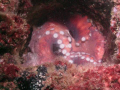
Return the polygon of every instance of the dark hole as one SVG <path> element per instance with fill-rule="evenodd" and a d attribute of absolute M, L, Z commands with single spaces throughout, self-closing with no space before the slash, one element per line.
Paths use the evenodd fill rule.
<path fill-rule="evenodd" d="M 53 44 L 53 45 L 52 49 L 54 54 L 59 55 L 60 54 L 59 49 L 60 49 L 58 44 Z"/>

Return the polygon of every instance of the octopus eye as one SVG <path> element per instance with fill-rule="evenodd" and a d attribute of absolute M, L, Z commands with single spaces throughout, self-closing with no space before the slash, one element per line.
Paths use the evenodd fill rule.
<path fill-rule="evenodd" d="M 55 55 L 59 55 L 60 53 L 60 48 L 58 44 L 53 44 L 52 46 L 52 50 Z"/>

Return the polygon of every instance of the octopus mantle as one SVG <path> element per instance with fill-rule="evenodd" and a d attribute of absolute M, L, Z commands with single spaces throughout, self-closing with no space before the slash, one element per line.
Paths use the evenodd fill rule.
<path fill-rule="evenodd" d="M 96 64 L 100 63 L 104 53 L 104 38 L 97 28 L 92 25 L 88 20 L 86 16 L 84 17 L 83 17 L 80 15 L 76 15 L 70 19 L 68 24 L 64 25 L 54 22 L 47 22 L 43 25 L 41 27 L 35 28 L 34 28 L 31 40 L 29 46 L 32 52 L 29 52 L 26 57 L 27 61 L 25 64 L 25 65 L 31 65 L 33 66 L 42 64 L 46 62 L 52 62 L 54 59 L 55 58 L 59 56 L 64 57 L 68 62 L 78 64 L 82 64 L 89 63 Z"/>

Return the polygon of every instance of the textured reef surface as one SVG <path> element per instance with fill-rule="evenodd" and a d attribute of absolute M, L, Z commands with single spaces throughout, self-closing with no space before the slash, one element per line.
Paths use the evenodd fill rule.
<path fill-rule="evenodd" d="M 0 0 L 0 90 L 120 90 L 120 1 L 118 0 L 56 0 Z"/>

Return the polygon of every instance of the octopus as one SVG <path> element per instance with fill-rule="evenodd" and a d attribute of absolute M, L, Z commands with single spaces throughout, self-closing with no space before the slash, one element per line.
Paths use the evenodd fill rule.
<path fill-rule="evenodd" d="M 96 65 L 99 63 L 101 63 L 102 58 L 104 54 L 104 38 L 102 34 L 89 20 L 87 16 L 77 15 L 73 15 L 69 20 L 67 24 L 62 24 L 54 21 L 50 21 L 43 24 L 42 26 L 34 28 L 33 31 L 30 43 L 29 42 L 29 46 L 31 50 L 32 51 L 28 53 L 26 57 L 27 57 L 27 62 L 26 60 L 25 65 L 35 66 L 38 65 L 48 62 L 52 62 L 54 59 L 55 58 L 60 56 L 64 58 L 66 60 L 71 63 L 77 64 L 77 65 L 89 63 Z"/>

